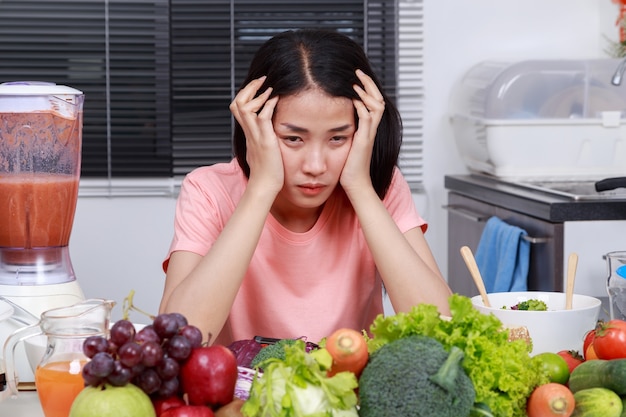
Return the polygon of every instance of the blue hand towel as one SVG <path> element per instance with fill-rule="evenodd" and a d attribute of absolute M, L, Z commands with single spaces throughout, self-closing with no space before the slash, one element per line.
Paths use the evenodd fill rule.
<path fill-rule="evenodd" d="M 475 256 L 477 265 L 482 276 L 488 293 L 497 292 L 526 291 L 529 266 L 530 242 L 521 237 L 527 235 L 526 231 L 516 226 L 510 225 L 494 215 L 487 222 L 480 239 Z"/>

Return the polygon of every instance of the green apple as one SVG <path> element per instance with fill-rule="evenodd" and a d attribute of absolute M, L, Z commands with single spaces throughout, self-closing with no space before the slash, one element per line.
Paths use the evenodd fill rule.
<path fill-rule="evenodd" d="M 106 385 L 95 387 L 88 386 L 81 391 L 74 401 L 70 410 L 69 417 L 156 417 L 156 413 L 150 398 L 139 388 L 131 383 L 120 387 L 104 384 Z"/>

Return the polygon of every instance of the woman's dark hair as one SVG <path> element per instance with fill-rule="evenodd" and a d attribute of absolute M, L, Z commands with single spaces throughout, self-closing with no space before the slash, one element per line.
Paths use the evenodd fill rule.
<path fill-rule="evenodd" d="M 263 44 L 252 59 L 247 77 L 242 84 L 242 88 L 251 81 L 264 75 L 268 76 L 259 92 L 265 91 L 270 85 L 273 90 L 271 95 L 286 96 L 293 95 L 307 89 L 315 87 L 334 97 L 359 98 L 352 86 L 357 84 L 363 87 L 355 74 L 356 69 L 360 69 L 372 78 L 383 95 L 385 103 L 385 110 L 376 135 L 370 169 L 370 174 L 374 188 L 381 199 L 385 196 L 391 182 L 394 169 L 397 163 L 402 139 L 402 125 L 398 110 L 385 93 L 369 62 L 361 46 L 348 37 L 333 31 L 306 29 L 280 33 Z M 246 139 L 240 124 L 235 120 L 234 139 L 234 153 L 246 176 L 250 175 L 250 168 L 246 160 Z"/>

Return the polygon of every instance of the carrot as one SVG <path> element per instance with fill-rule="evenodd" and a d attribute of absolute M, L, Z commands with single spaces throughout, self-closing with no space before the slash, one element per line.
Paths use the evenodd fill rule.
<path fill-rule="evenodd" d="M 566 386 L 558 383 L 546 383 L 535 388 L 532 392 L 527 402 L 527 413 L 528 417 L 569 417 L 573 413 L 575 406 L 575 401 L 574 396 L 570 389 Z"/>
<path fill-rule="evenodd" d="M 361 333 L 353 329 L 343 328 L 335 331 L 328 337 L 325 346 L 333 359 L 333 363 L 327 375 L 332 376 L 339 372 L 346 371 L 352 372 L 358 377 L 367 363 L 369 356 L 365 339 Z"/>

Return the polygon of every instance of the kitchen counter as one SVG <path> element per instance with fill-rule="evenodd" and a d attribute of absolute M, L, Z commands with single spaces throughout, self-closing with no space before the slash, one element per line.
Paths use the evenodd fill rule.
<path fill-rule="evenodd" d="M 528 188 L 511 182 L 502 181 L 486 175 L 471 174 L 469 175 L 455 175 L 445 176 L 444 183 L 447 190 L 490 204 L 511 209 L 539 219 L 554 223 L 560 223 L 568 221 L 603 220 L 626 220 L 626 199 L 612 200 L 608 199 L 588 200 L 576 200 L 563 196 Z"/>
<path fill-rule="evenodd" d="M 597 277 L 604 277 L 605 265 L 602 257 L 607 251 L 623 249 L 623 232 L 626 227 L 626 191 L 622 188 L 610 196 L 605 193 L 595 193 L 595 186 L 592 193 L 567 195 L 559 190 L 540 189 L 528 183 L 507 181 L 483 174 L 444 176 L 445 187 L 448 192 L 448 201 L 445 207 L 448 212 L 448 282 L 453 291 L 469 296 L 477 295 L 476 287 L 459 252 L 461 246 L 469 246 L 473 252 L 477 250 L 486 222 L 493 215 L 510 224 L 522 228 L 528 234 L 523 238 L 530 242 L 530 257 L 528 277 L 529 290 L 552 291 L 563 291 L 567 255 L 573 251 L 580 255 L 576 284 L 579 289 L 584 288 L 584 294 L 600 297 L 604 290 Z M 584 236 L 585 246 L 576 241 L 576 236 Z M 605 232 L 609 224 L 612 228 L 609 233 Z M 580 232 L 567 234 L 566 230 Z"/>
<path fill-rule="evenodd" d="M 0 402 L 0 416 L 7 417 L 44 417 L 44 414 L 39 402 L 38 396 L 36 391 L 23 391 L 15 398 L 11 398 L 9 397 Z"/>

